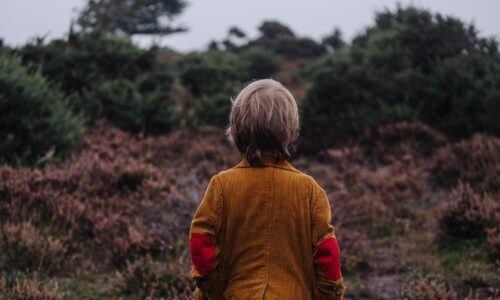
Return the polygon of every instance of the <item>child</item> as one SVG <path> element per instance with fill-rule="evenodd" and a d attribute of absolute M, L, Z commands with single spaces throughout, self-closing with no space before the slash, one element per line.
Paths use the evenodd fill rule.
<path fill-rule="evenodd" d="M 300 172 L 287 161 L 290 157 L 290 149 L 297 138 L 299 129 L 298 109 L 294 98 L 284 86 L 271 78 L 253 82 L 244 88 L 233 102 L 228 132 L 244 159 L 237 165 L 212 177 L 204 197 L 193 218 L 190 233 L 190 248 L 193 265 L 191 276 L 196 283 L 195 299 L 231 299 L 235 300 L 266 299 L 304 300 L 311 299 L 342 299 L 345 289 L 340 269 L 340 254 L 334 228 L 331 224 L 331 209 L 325 192 L 311 177 Z"/>

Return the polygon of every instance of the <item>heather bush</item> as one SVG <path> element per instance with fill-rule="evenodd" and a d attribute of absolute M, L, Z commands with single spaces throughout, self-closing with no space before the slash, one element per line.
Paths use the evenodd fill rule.
<path fill-rule="evenodd" d="M 437 183 L 452 186 L 460 180 L 470 183 L 472 187 L 483 189 L 489 189 L 496 193 L 500 186 L 500 139 L 486 135 L 476 134 L 472 138 L 448 145 L 437 152 L 434 157 L 434 163 L 430 170 L 434 175 L 434 179 Z"/>
<path fill-rule="evenodd" d="M 435 152 L 439 147 L 444 146 L 447 140 L 441 133 L 420 122 L 409 123 L 407 122 L 402 122 L 378 127 L 378 128 L 365 132 L 361 137 L 359 142 L 364 148 L 367 155 L 377 160 L 390 160 L 396 157 L 401 157 L 408 154 L 413 155 L 421 154 L 427 156 Z"/>
<path fill-rule="evenodd" d="M 49 159 L 53 156 L 60 157 L 64 155 L 79 143 L 81 133 L 82 119 L 72 113 L 63 96 L 56 90 L 50 87 L 45 79 L 37 72 L 31 74 L 22 66 L 19 58 L 0 54 L 0 112 L 1 116 L 0 123 L 0 164 L 7 163 L 14 165 L 32 165 L 43 159 Z"/>
<path fill-rule="evenodd" d="M 414 279 L 403 287 L 400 293 L 401 299 L 410 300 L 459 300 L 458 293 L 454 289 L 446 286 L 442 279 L 429 277 L 423 277 Z"/>
<path fill-rule="evenodd" d="M 191 294 L 194 288 L 189 277 L 189 268 L 185 266 L 180 265 L 178 261 L 171 259 L 168 262 L 152 260 L 149 256 L 128 264 L 125 269 L 121 271 L 118 276 L 119 280 L 119 288 L 122 293 L 126 294 L 130 294 L 143 299 L 156 299 L 160 298 L 165 299 L 191 299 Z"/>
<path fill-rule="evenodd" d="M 63 295 L 58 292 L 57 286 L 45 286 L 36 280 L 36 278 L 32 279 L 19 279 L 9 280 L 0 276 L 0 299 L 19 300 L 59 300 L 63 299 Z"/>
<path fill-rule="evenodd" d="M 48 251 L 66 259 L 62 265 L 50 255 L 39 271 L 46 276 L 52 276 L 64 286 L 63 290 L 80 296 L 80 285 L 92 292 L 105 293 L 105 297 L 189 299 L 193 287 L 187 278 L 190 264 L 186 240 L 192 215 L 211 177 L 221 170 L 234 166 L 242 157 L 230 144 L 220 128 L 208 127 L 197 130 L 178 130 L 163 136 L 146 136 L 130 134 L 101 122 L 85 135 L 83 146 L 60 165 L 48 165 L 40 169 L 0 167 L 0 220 L 11 236 L 36 236 L 38 248 L 44 249 L 50 239 L 64 246 L 64 252 Z M 371 158 L 366 145 L 337 148 L 328 148 L 315 157 L 303 156 L 293 162 L 298 169 L 313 176 L 327 192 L 333 209 L 332 222 L 336 227 L 342 252 L 342 270 L 350 287 L 360 286 L 360 292 L 351 294 L 394 299 L 407 272 L 421 263 L 431 269 L 437 267 L 431 253 L 437 214 L 430 213 L 448 190 L 428 184 L 433 179 L 427 170 L 432 158 L 402 147 L 404 155 L 381 161 Z M 479 300 L 494 295 L 486 292 L 495 281 L 477 281 L 475 276 L 461 277 L 463 273 L 447 272 L 447 276 L 458 283 L 437 293 L 457 293 L 460 298 L 468 295 L 463 286 L 482 285 Z M 406 144 L 405 140 L 391 137 L 415 130 L 408 124 L 388 129 L 386 144 L 393 145 Z M 493 259 L 497 240 L 492 225 L 483 230 Z M 29 265 L 35 265 L 40 251 L 27 252 L 25 245 L 33 241 L 23 237 L 12 244 L 35 257 Z M 417 257 L 400 256 L 403 251 L 415 251 Z M 411 289 L 410 295 L 424 295 L 422 290 Z M 420 144 L 420 139 L 410 139 L 411 143 Z M 17 269 L 33 269 L 26 265 Z M 357 281 L 357 276 L 363 276 L 363 281 Z M 467 258 L 474 262 L 476 255 Z"/>
<path fill-rule="evenodd" d="M 500 203 L 498 199 L 490 195 L 480 195 L 473 191 L 470 185 L 461 183 L 450 193 L 448 202 L 444 204 L 440 211 L 438 216 L 439 226 L 443 236 L 454 239 L 460 239 L 475 238 L 482 239 L 486 237 L 487 229 L 498 226 L 500 221 Z"/>
<path fill-rule="evenodd" d="M 379 196 L 386 203 L 393 207 L 398 205 L 415 199 L 419 199 L 422 194 L 426 189 L 426 183 L 422 168 L 417 167 L 412 156 L 405 156 L 397 160 L 392 161 L 389 165 L 372 170 L 363 170 L 359 175 L 357 186 L 365 192 L 372 193 Z"/>
<path fill-rule="evenodd" d="M 497 299 L 500 295 L 500 290 L 492 288 L 487 290 L 483 289 L 469 289 L 465 292 L 461 292 L 460 289 L 456 288 L 445 283 L 444 279 L 437 276 L 421 275 L 415 278 L 411 278 L 402 288 L 400 292 L 400 299 L 409 300 L 457 300 L 461 299 L 468 300 L 483 300 L 481 299 L 490 300 Z"/>
<path fill-rule="evenodd" d="M 500 264 L 500 227 L 495 227 L 497 228 L 491 228 L 487 229 L 487 243 L 491 258 L 498 264 L 499 262 Z M 497 218 L 500 218 L 500 216 L 497 216 Z"/>
<path fill-rule="evenodd" d="M 2 222 L 0 225 L 1 229 L 0 240 L 0 250 L 2 254 L 0 257 L 0 270 L 36 271 L 51 274 L 62 269 L 67 258 L 68 249 L 64 241 L 55 237 L 42 233 L 30 223 L 19 223 L 15 224 Z"/>
<path fill-rule="evenodd" d="M 95 135 L 91 138 L 87 137 L 80 153 L 76 153 L 65 163 L 60 166 L 47 166 L 41 170 L 22 169 L 16 170 L 6 167 L 0 169 L 0 191 L 3 197 L 0 207 L 3 224 L 22 223 L 32 220 L 34 224 L 49 224 L 53 231 L 65 235 L 71 245 L 68 255 L 84 255 L 77 259 L 98 262 L 94 267 L 101 268 L 112 265 L 121 267 L 126 261 L 148 254 L 154 257 L 163 253 L 185 233 L 189 225 L 189 215 L 196 203 L 183 200 L 184 196 L 171 186 L 170 176 L 147 162 L 147 149 L 135 139 L 120 131 L 107 129 L 104 136 Z M 82 251 L 89 248 L 93 251 Z"/>
<path fill-rule="evenodd" d="M 342 216 L 341 224 L 345 226 L 355 226 L 361 224 L 372 224 L 385 221 L 392 215 L 392 210 L 384 202 L 381 197 L 374 195 L 363 195 L 351 198 L 342 208 L 351 212 L 346 216 Z M 337 201 L 341 199 L 340 197 L 334 197 Z"/>
<path fill-rule="evenodd" d="M 221 130 L 205 129 L 198 133 L 187 131 L 179 131 L 163 137 L 135 137 L 101 122 L 90 134 L 86 135 L 80 151 L 75 153 L 61 165 L 48 165 L 41 169 L 0 167 L 0 220 L 12 240 L 18 232 L 27 232 L 26 239 L 18 239 L 12 242 L 6 263 L 19 264 L 19 269 L 37 267 L 41 253 L 47 252 L 41 271 L 66 269 L 83 267 L 100 270 L 112 267 L 123 268 L 127 261 L 133 261 L 147 255 L 155 259 L 167 253 L 179 255 L 178 243 L 185 238 L 193 211 L 201 199 L 210 176 L 222 168 L 233 166 L 239 159 L 237 153 L 232 151 Z M 25 253 L 30 259 L 15 260 L 15 253 Z M 70 265 L 60 264 L 57 258 L 66 258 Z M 59 253 L 52 248 L 61 243 L 63 247 Z M 193 139 L 201 142 L 193 144 Z"/>

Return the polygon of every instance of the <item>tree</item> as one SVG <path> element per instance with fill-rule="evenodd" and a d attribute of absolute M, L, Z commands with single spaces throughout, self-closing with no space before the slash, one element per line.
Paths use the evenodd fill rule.
<path fill-rule="evenodd" d="M 276 55 L 271 51 L 264 48 L 254 47 L 245 50 L 241 53 L 241 57 L 242 65 L 245 70 L 246 76 L 246 80 L 253 80 L 257 79 L 268 78 L 274 75 L 278 71 L 282 61 L 280 56 Z"/>
<path fill-rule="evenodd" d="M 116 34 L 123 34 L 127 35 L 140 34 L 169 34 L 186 31 L 187 29 L 181 26 L 172 26 L 171 22 L 175 16 L 179 15 L 183 11 L 187 4 L 184 0 L 89 0 L 86 7 L 80 13 L 78 20 L 78 24 L 85 30 L 99 30 Z"/>
<path fill-rule="evenodd" d="M 329 35 L 323 38 L 322 43 L 323 45 L 332 49 L 333 50 L 337 50 L 342 48 L 345 46 L 345 42 L 344 42 L 341 30 L 339 28 L 335 28 L 333 32 Z"/>
<path fill-rule="evenodd" d="M 178 123 L 176 103 L 170 96 L 170 92 L 175 80 L 166 61 L 160 59 L 160 50 L 155 47 L 148 49 L 142 49 L 133 44 L 128 37 L 117 37 L 107 33 L 96 31 L 88 33 L 84 32 L 73 33 L 67 40 L 54 40 L 47 44 L 40 41 L 30 44 L 16 50 L 25 65 L 32 69 L 39 69 L 43 76 L 63 92 L 71 102 L 74 110 L 85 115 L 87 121 L 91 123 L 101 118 L 106 118 L 122 128 L 135 132 L 141 131 L 145 134 L 165 133 L 174 127 Z M 117 116 L 115 111 L 108 108 L 113 105 L 122 109 L 121 116 Z M 139 96 L 134 95 L 139 92 Z"/>
<path fill-rule="evenodd" d="M 49 85 L 46 79 L 38 72 L 31 72 L 21 65 L 21 59 L 5 54 L 0 54 L 0 116 L 0 155 L 0 164 L 7 163 L 17 166 L 22 165 L 32 165 L 53 157 L 58 158 L 65 154 L 79 143 L 82 130 L 83 121 L 80 116 L 73 114 L 63 95 L 58 91 Z"/>
<path fill-rule="evenodd" d="M 224 46 L 226 50 L 231 51 L 236 51 L 245 40 L 247 40 L 245 32 L 235 26 L 234 26 L 229 29 L 227 34 L 226 39 L 221 42 Z"/>
<path fill-rule="evenodd" d="M 246 38 L 246 33 L 239 28 L 235 26 L 234 26 L 230 28 L 228 32 L 228 36 L 234 36 L 240 39 Z"/>
<path fill-rule="evenodd" d="M 292 30 L 285 25 L 280 23 L 277 21 L 265 21 L 258 29 L 264 39 L 290 38 L 296 37 Z"/>
<path fill-rule="evenodd" d="M 375 24 L 354 39 L 353 44 L 347 51 L 337 51 L 317 65 L 312 86 L 302 104 L 303 136 L 308 140 L 307 145 L 317 143 L 311 150 L 327 147 L 357 136 L 364 131 L 384 124 L 402 121 L 421 121 L 455 138 L 467 137 L 475 132 L 487 132 L 500 135 L 500 126 L 496 119 L 500 114 L 500 58 L 497 41 L 479 36 L 474 26 L 465 24 L 460 20 L 413 7 L 398 8 L 394 11 L 385 11 L 377 14 Z M 316 137 L 320 135 L 324 137 L 320 140 Z"/>
<path fill-rule="evenodd" d="M 241 48 L 247 49 L 255 47 L 264 48 L 288 59 L 309 58 L 313 58 L 318 57 L 324 54 L 326 50 L 324 46 L 309 38 L 296 36 L 290 28 L 283 24 L 276 21 L 264 21 L 258 28 L 261 34 L 257 39 L 249 41 L 248 43 Z"/>

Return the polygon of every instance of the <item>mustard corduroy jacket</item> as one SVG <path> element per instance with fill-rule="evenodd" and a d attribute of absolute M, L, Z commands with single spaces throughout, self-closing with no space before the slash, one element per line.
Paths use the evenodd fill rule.
<path fill-rule="evenodd" d="M 340 252 L 331 221 L 331 212 L 330 205 L 324 190 L 317 184 L 313 178 L 297 170 L 287 161 L 276 162 L 270 157 L 266 157 L 264 166 L 252 167 L 245 159 L 233 168 L 219 173 L 212 178 L 192 221 L 189 237 L 193 266 L 190 276 L 196 283 L 195 299 L 229 299 L 233 300 L 270 299 L 302 300 L 315 299 L 343 299 L 345 289 L 340 269 Z"/>

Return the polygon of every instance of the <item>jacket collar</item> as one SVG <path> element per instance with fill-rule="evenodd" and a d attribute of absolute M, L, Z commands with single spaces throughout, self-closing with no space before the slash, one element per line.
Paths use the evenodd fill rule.
<path fill-rule="evenodd" d="M 286 170 L 294 172 L 301 173 L 297 169 L 293 167 L 291 163 L 286 160 L 278 161 L 275 160 L 273 156 L 269 155 L 264 155 L 263 157 L 263 161 L 264 165 L 262 167 L 272 167 Z M 246 159 L 242 159 L 240 163 L 235 166 L 235 168 L 249 168 L 253 167 L 250 164 Z M 259 167 L 261 166 L 255 166 L 255 167 Z"/>

